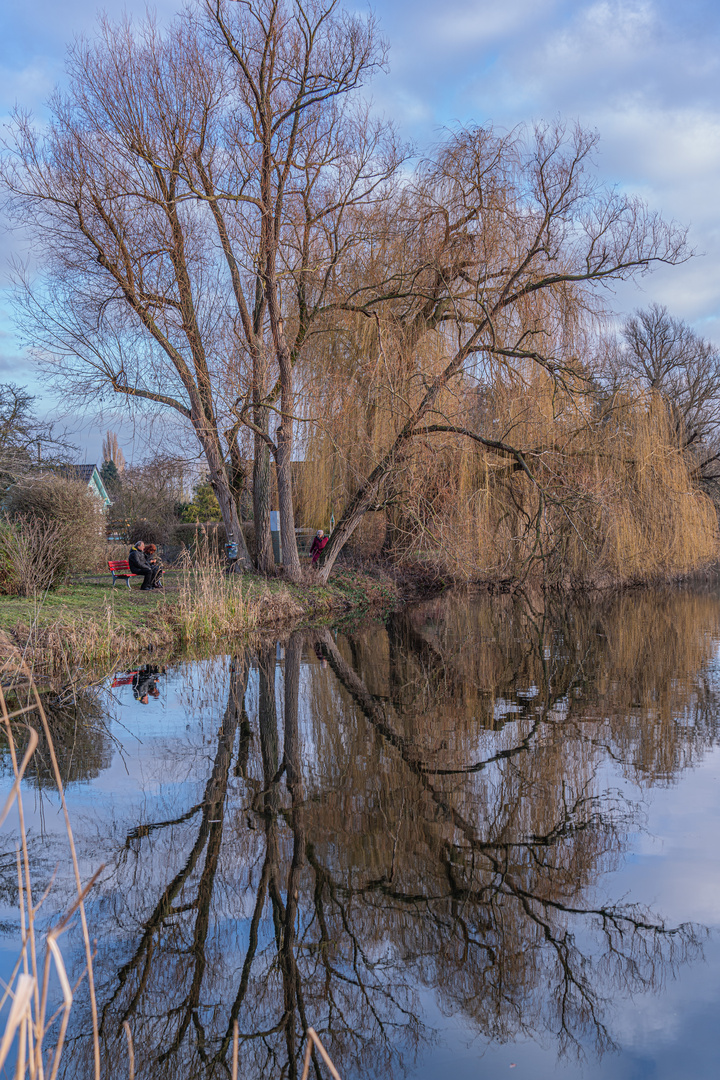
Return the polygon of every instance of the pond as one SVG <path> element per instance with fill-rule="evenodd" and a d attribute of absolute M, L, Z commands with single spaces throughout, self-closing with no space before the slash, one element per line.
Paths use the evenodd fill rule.
<path fill-rule="evenodd" d="M 203 661 L 152 668 L 48 704 L 85 880 L 105 864 L 86 906 L 92 933 L 104 1076 L 127 1076 L 124 1020 L 133 1032 L 138 1078 L 228 1077 L 234 1021 L 240 1031 L 240 1075 L 247 1080 L 300 1076 L 306 1026 L 317 1029 L 342 1077 L 477 1080 L 493 1077 L 715 1078 L 720 1050 L 720 587 L 708 584 L 568 603 L 555 598 L 445 594 L 361 626 L 303 631 Z M 49 921 L 71 900 L 73 885 L 43 740 L 24 789 L 37 891 L 53 881 L 42 915 Z M 81 1079 L 92 1075 L 89 1006 L 78 992 L 60 1075 Z M 0 975 L 6 976 L 17 952 L 14 854 L 1 856 Z M 62 946 L 71 973 L 83 970 L 82 946 L 74 929 Z"/>

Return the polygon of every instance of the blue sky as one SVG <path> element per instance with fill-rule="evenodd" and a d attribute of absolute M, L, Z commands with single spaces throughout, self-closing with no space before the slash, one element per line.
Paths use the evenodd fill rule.
<path fill-rule="evenodd" d="M 620 314 L 656 300 L 691 322 L 700 333 L 720 343 L 720 3 L 713 0 L 507 0 L 383 0 L 373 6 L 390 46 L 390 73 L 377 79 L 371 89 L 375 102 L 422 149 L 438 139 L 445 124 L 474 121 L 509 126 L 522 121 L 563 116 L 600 131 L 598 166 L 606 180 L 638 193 L 666 216 L 688 225 L 698 257 L 682 267 L 663 270 L 617 292 L 613 304 Z M 6 1 L 0 23 L 0 116 L 4 120 L 15 101 L 38 111 L 63 72 L 65 46 L 77 32 L 90 32 L 100 6 L 93 0 L 36 0 L 31 4 Z M 8 309 L 6 262 L 17 241 L 6 233 L 0 236 L 0 381 L 11 379 L 42 393 L 14 335 Z M 77 439 L 92 457 L 99 452 L 98 424 L 88 419 Z M 154 6 L 161 18 L 171 16 L 180 6 L 179 0 L 163 0 Z M 141 14 L 147 5 L 139 0 L 127 0 L 124 9 Z"/>

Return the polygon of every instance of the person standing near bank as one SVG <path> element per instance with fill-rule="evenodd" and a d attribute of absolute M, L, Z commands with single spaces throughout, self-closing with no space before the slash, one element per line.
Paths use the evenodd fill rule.
<path fill-rule="evenodd" d="M 311 544 L 310 553 L 313 565 L 317 564 L 321 553 L 328 542 L 329 538 L 325 535 L 323 530 L 319 529 Z"/>

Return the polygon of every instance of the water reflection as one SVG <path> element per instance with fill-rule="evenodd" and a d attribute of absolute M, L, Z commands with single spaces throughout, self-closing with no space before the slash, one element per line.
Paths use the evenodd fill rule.
<path fill-rule="evenodd" d="M 42 693 L 43 701 L 61 774 L 66 784 L 88 782 L 97 777 L 110 766 L 112 759 L 112 740 L 108 731 L 106 707 L 103 697 L 95 688 L 66 687 L 62 690 Z M 55 789 L 55 781 L 46 738 L 43 729 L 37 724 L 38 746 L 28 766 L 26 777 L 40 788 Z M 12 770 L 6 731 L 0 725 L 0 777 L 12 777 Z M 28 704 L 27 690 L 18 690 L 17 705 L 24 706 Z M 25 738 L 21 727 L 16 740 L 22 752 L 25 747 Z M 13 691 L 9 689 L 11 708 L 15 700 Z"/>
<path fill-rule="evenodd" d="M 401 1075 L 433 1037 L 423 1003 L 429 990 L 445 1015 L 455 1014 L 486 1038 L 505 1042 L 523 1035 L 554 1039 L 559 1050 L 605 1051 L 612 1043 L 606 1019 L 610 1003 L 637 991 L 653 989 L 698 952 L 701 930 L 610 895 L 607 885 L 643 821 L 642 792 L 653 784 L 668 784 L 718 740 L 718 684 L 713 665 L 720 628 L 720 607 L 716 595 L 672 592 L 620 597 L 603 605 L 545 606 L 528 598 L 435 599 L 352 633 L 296 632 L 283 642 L 187 670 L 188 735 L 157 764 L 162 785 L 153 782 L 125 816 L 108 815 L 87 841 L 109 863 L 94 908 L 103 1049 L 108 1076 L 125 1068 L 124 1020 L 133 1028 L 139 1076 L 227 1076 L 234 1020 L 241 1032 L 241 1076 L 298 1077 L 304 1029 L 318 1029 L 344 1077 Z M 86 1075 L 87 1027 L 79 1011 L 65 1075 Z"/>

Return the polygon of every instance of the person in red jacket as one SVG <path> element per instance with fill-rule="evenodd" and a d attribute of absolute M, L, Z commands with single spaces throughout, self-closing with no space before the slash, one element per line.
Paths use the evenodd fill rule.
<path fill-rule="evenodd" d="M 329 537 L 325 536 L 324 532 L 321 528 L 317 533 L 312 542 L 310 549 L 310 554 L 312 558 L 312 564 L 317 565 L 321 553 L 328 542 Z"/>

